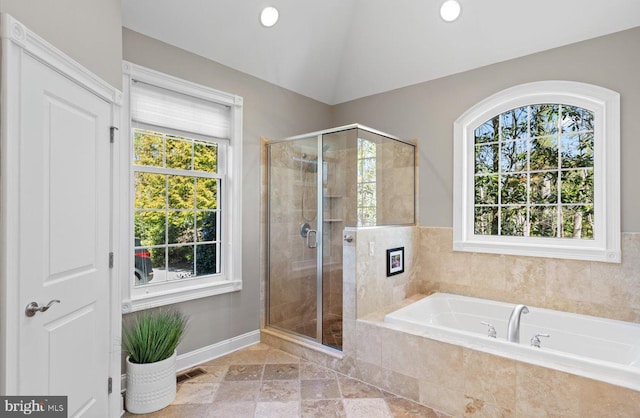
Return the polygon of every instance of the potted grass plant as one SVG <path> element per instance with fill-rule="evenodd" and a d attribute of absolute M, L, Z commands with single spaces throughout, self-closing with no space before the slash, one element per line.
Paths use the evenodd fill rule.
<path fill-rule="evenodd" d="M 159 311 L 151 313 L 145 313 L 134 319 L 132 326 L 123 329 L 123 348 L 126 354 L 127 387 L 125 397 L 127 410 L 132 413 L 141 414 L 159 410 L 172 403 L 176 395 L 176 348 L 183 336 L 189 319 L 178 311 Z"/>

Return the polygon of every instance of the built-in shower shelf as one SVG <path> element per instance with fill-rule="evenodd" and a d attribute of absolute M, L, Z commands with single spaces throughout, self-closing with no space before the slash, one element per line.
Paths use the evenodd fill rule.
<path fill-rule="evenodd" d="M 335 218 L 336 219 L 333 218 L 329 219 L 324 219 L 323 222 L 332 223 L 343 222 L 343 219 Z"/>
<path fill-rule="evenodd" d="M 325 195 L 322 197 L 327 198 L 341 198 L 344 196 L 340 195 Z"/>

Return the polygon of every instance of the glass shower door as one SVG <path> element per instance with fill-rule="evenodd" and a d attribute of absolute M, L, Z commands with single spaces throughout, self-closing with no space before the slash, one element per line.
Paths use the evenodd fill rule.
<path fill-rule="evenodd" d="M 413 225 L 415 218 L 415 146 L 411 144 L 359 125 L 351 125 L 268 143 L 267 148 L 268 194 L 268 219 L 267 326 L 304 336 L 318 343 L 342 350 L 343 325 L 343 231 L 345 227 L 363 227 L 385 225 Z"/>
<path fill-rule="evenodd" d="M 321 344 L 342 350 L 342 301 L 342 230 L 348 221 L 346 204 L 349 194 L 353 194 L 346 185 L 345 178 L 355 177 L 355 167 L 346 163 L 355 157 L 356 129 L 296 138 L 268 144 L 268 254 L 268 295 L 267 320 L 269 326 L 308 337 Z"/>
<path fill-rule="evenodd" d="M 318 249 L 322 222 L 319 226 L 318 193 L 318 137 L 312 137 L 275 143 L 268 145 L 268 206 L 268 252 L 268 322 L 270 326 L 312 338 L 317 339 L 321 325 L 318 321 L 318 275 L 321 268 L 318 263 Z"/>

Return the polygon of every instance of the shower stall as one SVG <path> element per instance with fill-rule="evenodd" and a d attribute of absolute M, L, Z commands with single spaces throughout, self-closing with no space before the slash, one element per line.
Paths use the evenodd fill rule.
<path fill-rule="evenodd" d="M 360 125 L 351 125 L 267 143 L 267 167 L 268 183 L 267 206 L 267 326 L 303 337 L 338 350 L 342 350 L 342 314 L 343 308 L 342 277 L 342 256 L 343 228 L 348 227 L 366 227 L 382 225 L 411 225 L 415 223 L 415 145 Z"/>

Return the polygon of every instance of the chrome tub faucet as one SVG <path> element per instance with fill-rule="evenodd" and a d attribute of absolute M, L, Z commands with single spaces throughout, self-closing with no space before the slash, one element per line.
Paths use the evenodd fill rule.
<path fill-rule="evenodd" d="M 520 321 L 522 313 L 526 314 L 530 311 L 527 306 L 522 304 L 517 304 L 514 308 L 509 318 L 507 332 L 507 341 L 512 342 L 519 343 L 520 337 Z"/>

